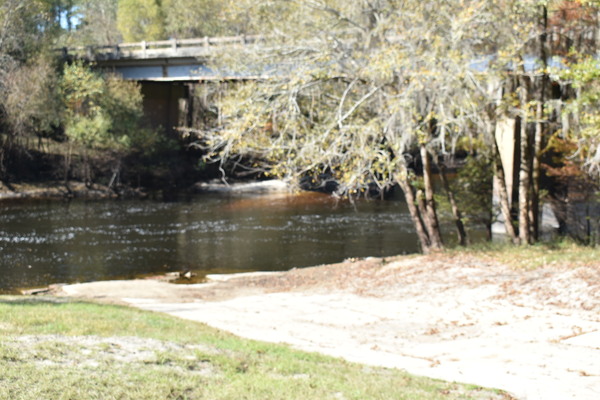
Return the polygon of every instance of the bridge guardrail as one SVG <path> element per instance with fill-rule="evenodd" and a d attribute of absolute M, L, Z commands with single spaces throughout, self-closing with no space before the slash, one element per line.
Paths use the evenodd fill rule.
<path fill-rule="evenodd" d="M 219 37 L 209 37 L 190 39 L 174 39 L 159 41 L 146 41 L 131 43 L 122 43 L 114 45 L 92 46 L 67 47 L 59 49 L 65 58 L 70 57 L 83 58 L 93 61 L 127 59 L 139 59 L 173 57 L 183 57 L 206 56 L 215 48 L 236 45 L 247 45 L 259 42 L 265 38 L 263 35 L 240 35 L 242 36 Z"/>

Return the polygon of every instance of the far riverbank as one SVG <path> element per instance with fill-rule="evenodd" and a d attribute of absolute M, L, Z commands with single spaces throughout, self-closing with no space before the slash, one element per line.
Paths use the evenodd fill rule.
<path fill-rule="evenodd" d="M 7 184 L 0 182 L 0 201 L 29 200 L 62 199 L 71 199 L 75 198 L 90 199 L 114 199 L 122 197 L 133 198 L 144 198 L 148 196 L 146 192 L 140 189 L 128 188 L 122 188 L 119 190 L 115 190 L 104 185 L 96 184 L 86 185 L 82 182 L 76 181 L 70 181 L 66 183 L 63 181 L 46 181 L 27 183 L 22 182 Z"/>

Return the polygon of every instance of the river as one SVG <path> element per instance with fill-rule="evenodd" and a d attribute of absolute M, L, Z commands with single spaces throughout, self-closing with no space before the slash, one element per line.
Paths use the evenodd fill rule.
<path fill-rule="evenodd" d="M 316 193 L 305 193 L 295 196 L 278 195 L 246 197 L 218 195 L 200 195 L 172 202 L 147 200 L 89 201 L 31 201 L 0 204 L 0 250 L 2 255 L 0 269 L 0 292 L 10 293 L 22 288 L 42 287 L 54 283 L 66 283 L 113 279 L 126 279 L 175 271 L 191 271 L 201 277 L 209 273 L 281 270 L 340 261 L 351 257 L 384 256 L 417 252 L 418 246 L 406 206 L 402 201 L 360 201 L 353 204 Z"/>

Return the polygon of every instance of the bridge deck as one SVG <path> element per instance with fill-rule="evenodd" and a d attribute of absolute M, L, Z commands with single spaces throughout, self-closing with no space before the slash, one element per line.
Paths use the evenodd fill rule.
<path fill-rule="evenodd" d="M 156 81 L 191 81 L 225 79 L 230 80 L 253 78 L 248 76 L 222 76 L 206 66 L 206 60 L 225 48 L 238 49 L 242 46 L 257 44 L 263 40 L 264 36 L 250 36 L 220 37 L 211 38 L 207 37 L 196 39 L 176 39 L 161 41 L 129 43 L 114 45 L 65 48 L 61 50 L 65 59 L 82 59 L 93 62 L 101 69 L 114 71 L 129 80 Z"/>

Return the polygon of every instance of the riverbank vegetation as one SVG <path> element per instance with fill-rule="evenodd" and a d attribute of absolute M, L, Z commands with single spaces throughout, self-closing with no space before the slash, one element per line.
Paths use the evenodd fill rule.
<path fill-rule="evenodd" d="M 460 245 L 469 244 L 469 226 L 482 223 L 491 235 L 492 222 L 503 221 L 507 237 L 515 244 L 533 244 L 542 238 L 541 217 L 544 204 L 550 207 L 557 220 L 559 233 L 593 245 L 600 237 L 596 197 L 600 167 L 598 61 L 600 1 L 594 0 L 538 0 L 360 1 L 317 0 L 304 2 L 280 0 L 205 1 L 171 0 L 38 0 L 34 1 L 4 0 L 0 4 L 0 179 L 5 183 L 28 180 L 62 180 L 68 190 L 70 180 L 102 184 L 116 192 L 126 186 L 159 187 L 171 193 L 198 180 L 216 177 L 283 178 L 305 189 L 329 191 L 339 196 L 385 196 L 396 188 L 404 194 L 423 252 L 441 250 L 448 241 L 440 220 L 451 219 Z M 207 61 L 214 71 L 254 78 L 238 81 L 188 84 L 192 107 L 180 128 L 152 126 L 144 113 L 141 86 L 95 70 L 92 65 L 62 60 L 56 48 L 213 35 L 263 35 L 262 45 L 227 49 Z"/>
<path fill-rule="evenodd" d="M 76 60 L 66 63 L 57 48 L 70 43 L 91 44 L 102 37 L 106 40 L 120 40 L 120 36 L 109 36 L 104 28 L 110 29 L 112 20 L 116 17 L 109 7 L 117 2 L 38 1 L 4 0 L 0 3 L 0 179 L 10 191 L 13 183 L 62 181 L 67 194 L 73 192 L 69 182 L 80 181 L 90 187 L 94 184 L 100 184 L 117 194 L 130 187 L 173 188 L 190 184 L 202 173 L 190 176 L 196 169 L 198 156 L 193 156 L 176 137 L 165 135 L 165 128 L 149 124 L 143 113 L 144 99 L 139 84 L 124 80 L 115 75 L 94 69 L 92 64 Z M 107 23 L 99 25 L 101 15 Z M 78 19 L 80 30 L 74 25 Z"/>
<path fill-rule="evenodd" d="M 92 399 L 231 399 L 235 398 L 258 399 L 449 399 L 481 398 L 492 399 L 507 399 L 502 393 L 472 386 L 415 377 L 398 370 L 363 366 L 316 354 L 296 351 L 286 346 L 269 344 L 242 339 L 197 323 L 159 314 L 126 308 L 50 298 L 0 297 L 1 332 L 3 339 L 0 345 L 0 365 L 3 371 L 0 381 L 0 397 L 18 400 L 46 398 L 59 399 L 85 398 Z"/>

